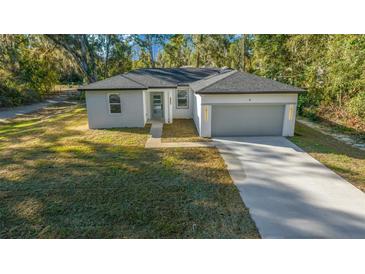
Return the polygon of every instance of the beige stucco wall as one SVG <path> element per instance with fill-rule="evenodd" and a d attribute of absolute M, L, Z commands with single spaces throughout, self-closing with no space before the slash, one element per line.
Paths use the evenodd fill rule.
<path fill-rule="evenodd" d="M 189 119 L 193 118 L 193 94 L 191 90 L 187 87 L 180 87 L 177 89 L 173 90 L 172 95 L 172 100 L 173 118 L 176 119 Z M 184 90 L 188 91 L 189 96 L 188 99 L 188 108 L 177 108 L 177 90 Z"/>
<path fill-rule="evenodd" d="M 193 94 L 192 98 L 193 112 L 193 119 L 198 132 L 201 137 L 201 96 L 198 94 Z"/>
<path fill-rule="evenodd" d="M 88 117 L 89 128 L 94 128 L 92 129 L 101 128 L 128 127 L 143 127 L 145 123 L 143 104 L 143 90 L 131 90 L 129 91 L 86 91 L 86 102 Z M 108 95 L 112 93 L 119 94 L 121 99 L 121 103 L 122 113 L 118 114 L 112 114 L 109 112 Z"/>
<path fill-rule="evenodd" d="M 176 89 L 148 89 L 150 90 L 108 91 L 86 91 L 86 101 L 88 114 L 89 128 L 136 127 L 143 127 L 148 119 L 150 119 L 150 92 L 163 92 L 164 96 L 164 107 L 165 123 L 171 123 L 174 118 L 193 118 L 198 131 L 201 136 L 207 137 L 211 137 L 211 132 L 212 106 L 220 104 L 230 105 L 233 104 L 243 105 L 266 104 L 280 104 L 285 106 L 282 134 L 285 136 L 292 136 L 294 132 L 297 101 L 297 94 L 230 94 L 224 95 L 220 94 L 214 95 L 204 95 L 194 94 L 189 90 L 189 108 L 185 109 L 176 109 Z M 113 114 L 109 113 L 108 94 L 115 93 L 119 94 L 121 98 L 122 110 L 122 114 Z"/>

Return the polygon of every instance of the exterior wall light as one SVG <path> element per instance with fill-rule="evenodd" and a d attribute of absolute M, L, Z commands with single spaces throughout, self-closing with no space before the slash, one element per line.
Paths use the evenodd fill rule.
<path fill-rule="evenodd" d="M 205 121 L 208 121 L 208 117 L 209 119 L 208 114 L 208 108 L 206 105 L 204 108 L 204 115 Z"/>

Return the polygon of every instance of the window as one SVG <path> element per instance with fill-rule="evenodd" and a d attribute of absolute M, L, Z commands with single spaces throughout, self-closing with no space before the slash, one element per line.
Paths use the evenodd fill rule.
<path fill-rule="evenodd" d="M 189 108 L 188 101 L 188 91 L 182 90 L 181 90 L 177 92 L 177 108 Z"/>
<path fill-rule="evenodd" d="M 109 97 L 109 109 L 111 114 L 117 114 L 121 113 L 121 103 L 120 96 L 117 94 L 110 94 Z"/>

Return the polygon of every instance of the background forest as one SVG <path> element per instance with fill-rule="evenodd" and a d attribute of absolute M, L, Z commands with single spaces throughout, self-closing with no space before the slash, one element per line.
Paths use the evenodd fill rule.
<path fill-rule="evenodd" d="M 137 68 L 150 67 L 179 67 L 183 66 L 206 67 L 227 67 L 256 74 L 306 89 L 307 93 L 300 96 L 299 103 L 299 113 L 315 119 L 320 118 L 344 123 L 352 127 L 364 129 L 365 119 L 365 35 L 199 35 L 150 35 L 0 35 L 0 107 L 10 107 L 35 102 L 41 100 L 54 89 L 56 85 L 78 85 L 99 80 Z"/>

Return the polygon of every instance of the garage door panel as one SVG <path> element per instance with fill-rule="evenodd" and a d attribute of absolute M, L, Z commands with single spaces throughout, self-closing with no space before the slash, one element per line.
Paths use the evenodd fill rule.
<path fill-rule="evenodd" d="M 212 136 L 281 136 L 282 134 L 284 110 L 284 105 L 216 105 L 212 107 Z"/>

